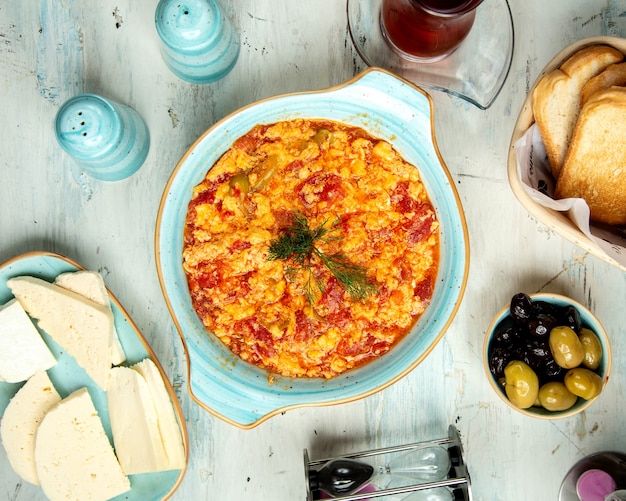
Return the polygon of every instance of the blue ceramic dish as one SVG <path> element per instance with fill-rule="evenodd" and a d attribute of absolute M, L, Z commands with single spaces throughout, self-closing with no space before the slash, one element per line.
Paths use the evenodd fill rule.
<path fill-rule="evenodd" d="M 503 401 L 513 409 L 527 416 L 543 419 L 561 419 L 570 417 L 581 412 L 589 407 L 596 399 L 601 397 L 602 393 L 589 401 L 579 398 L 571 408 L 563 411 L 549 411 L 542 407 L 536 406 L 525 409 L 521 409 L 510 402 L 504 390 L 490 371 L 488 362 L 492 343 L 497 326 L 509 315 L 511 305 L 507 305 L 496 315 L 486 332 L 483 348 L 483 364 L 488 379 L 493 389 Z M 608 336 L 602 325 L 592 312 L 576 301 L 562 295 L 551 293 L 537 293 L 529 295 L 533 302 L 542 301 L 550 303 L 559 307 L 574 306 L 580 314 L 583 326 L 593 331 L 601 342 L 603 354 L 599 367 L 595 371 L 602 377 L 602 387 L 604 388 L 609 380 L 612 358 Z"/>
<path fill-rule="evenodd" d="M 82 387 L 87 387 L 111 442 L 112 437 L 106 395 L 87 375 L 71 356 L 46 333 L 40 330 L 44 340 L 57 359 L 57 364 L 48 370 L 48 374 L 58 392 L 64 397 Z M 12 299 L 13 295 L 6 284 L 10 278 L 23 275 L 36 277 L 52 282 L 58 274 L 85 269 L 81 265 L 63 256 L 48 252 L 29 252 L 15 257 L 0 265 L 0 306 Z M 183 435 L 183 442 L 188 455 L 188 442 L 186 425 L 182 411 L 173 389 L 164 372 L 158 359 L 148 343 L 121 304 L 109 290 L 115 325 L 127 359 L 124 365 L 129 366 L 149 357 L 159 369 L 173 404 Z M 168 499 L 179 486 L 186 472 L 185 469 L 142 474 L 130 475 L 131 490 L 114 498 L 114 501 L 155 501 Z M 0 382 L 0 417 L 10 401 L 23 383 Z M 33 486 L 23 485 L 21 489 L 29 489 Z"/>
<path fill-rule="evenodd" d="M 157 267 L 162 290 L 188 355 L 188 382 L 190 393 L 197 403 L 215 415 L 241 428 L 250 428 L 276 414 L 295 407 L 344 403 L 369 395 L 394 383 L 418 365 L 430 352 L 443 335 L 458 309 L 467 281 L 469 252 L 467 228 L 460 201 L 452 179 L 439 153 L 434 136 L 432 102 L 428 94 L 410 83 L 382 70 L 369 69 L 343 84 L 326 90 L 283 95 L 254 103 L 223 119 L 207 131 L 189 148 L 176 167 L 164 191 L 158 215 L 156 233 Z M 183 229 L 192 189 L 203 179 L 207 171 L 235 140 L 258 124 L 291 119 L 299 117 L 330 119 L 361 127 L 378 137 L 391 142 L 406 160 L 417 166 L 437 212 L 441 227 L 441 247 L 440 266 L 436 289 L 430 306 L 411 331 L 396 347 L 379 359 L 332 379 L 298 379 L 275 376 L 273 382 L 268 381 L 268 373 L 239 359 L 214 336 L 207 332 L 192 306 L 182 265 Z"/>

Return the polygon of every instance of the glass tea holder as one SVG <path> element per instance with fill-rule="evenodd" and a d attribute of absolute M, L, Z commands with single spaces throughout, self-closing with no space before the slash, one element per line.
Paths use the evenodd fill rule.
<path fill-rule="evenodd" d="M 311 461 L 306 448 L 304 452 L 304 464 L 307 483 L 307 501 L 328 498 L 345 501 L 374 500 L 378 499 L 391 500 L 404 500 L 471 501 L 470 475 L 463 456 L 463 449 L 458 431 L 454 425 L 449 425 L 447 437 L 404 445 L 364 451 Z"/>
<path fill-rule="evenodd" d="M 165 63 L 172 72 L 181 79 L 194 84 L 206 84 L 214 82 L 226 76 L 235 66 L 240 50 L 239 35 L 230 20 L 226 17 L 217 0 L 186 0 L 182 2 L 175 0 L 160 0 L 155 11 L 155 25 L 161 41 L 161 52 Z"/>
<path fill-rule="evenodd" d="M 574 464 L 563 479 L 559 492 L 558 501 L 626 501 L 626 454 L 615 451 L 602 451 L 586 456 Z"/>
<path fill-rule="evenodd" d="M 502 89 L 511 67 L 514 47 L 514 32 L 513 17 L 507 0 L 483 0 L 476 9 L 471 24 L 471 29 L 458 48 L 442 59 L 431 59 L 429 63 L 419 58 L 405 57 L 404 51 L 394 47 L 387 39 L 389 34 L 382 22 L 383 4 L 394 2 L 411 3 L 403 0 L 347 0 L 348 29 L 355 50 L 366 65 L 386 69 L 421 87 L 446 93 L 462 99 L 484 111 L 491 106 Z M 398 31 L 397 23 L 390 21 L 387 26 Z M 440 3 L 434 0 L 422 0 L 414 3 Z M 399 19 L 404 23 L 408 18 L 400 13 Z M 473 4 L 475 0 L 467 0 L 465 4 Z M 442 4 L 458 3 L 443 0 Z"/>

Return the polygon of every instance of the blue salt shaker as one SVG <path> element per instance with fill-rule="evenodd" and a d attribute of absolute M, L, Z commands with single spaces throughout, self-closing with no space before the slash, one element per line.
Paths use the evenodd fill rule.
<path fill-rule="evenodd" d="M 225 17 L 216 0 L 160 0 L 155 12 L 155 22 L 157 31 L 161 39 L 161 53 L 166 64 L 175 75 L 186 81 L 197 84 L 211 83 L 222 78 L 232 70 L 238 58 L 239 52 L 239 36 L 233 26 Z"/>
<path fill-rule="evenodd" d="M 71 98 L 61 105 L 55 117 L 55 134 L 61 148 L 69 154 L 89 176 L 102 181 L 117 181 L 128 177 L 137 171 L 143 164 L 148 154 L 150 143 L 148 128 L 142 118 L 134 109 L 94 94 L 81 94 Z"/>

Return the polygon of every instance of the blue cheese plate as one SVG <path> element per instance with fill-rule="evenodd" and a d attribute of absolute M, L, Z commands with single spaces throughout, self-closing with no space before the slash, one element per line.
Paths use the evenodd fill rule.
<path fill-rule="evenodd" d="M 63 398 L 82 387 L 87 387 L 111 443 L 112 439 L 106 395 L 76 363 L 72 357 L 46 333 L 40 329 L 41 336 L 57 359 L 57 365 L 48 370 L 48 374 L 56 389 Z M 130 366 L 146 358 L 150 358 L 159 370 L 174 406 L 174 410 L 181 428 L 186 459 L 188 455 L 188 440 L 184 417 L 178 401 L 171 385 L 164 373 L 160 363 L 148 343 L 117 299 L 109 291 L 116 329 L 127 359 L 123 365 Z M 0 265 L 0 305 L 6 303 L 14 297 L 7 285 L 8 279 L 18 276 L 32 276 L 52 282 L 60 273 L 83 270 L 83 267 L 67 258 L 57 254 L 44 252 L 33 252 L 18 256 Z M 131 490 L 113 499 L 116 500 L 139 500 L 144 501 L 168 499 L 182 482 L 186 468 L 177 470 L 134 475 L 129 475 Z M 10 400 L 24 383 L 15 384 L 0 382 L 0 416 L 2 415 Z M 3 457 L 0 463 L 9 463 L 2 448 Z M 42 491 L 37 487 L 24 483 L 22 489 L 28 486 Z M 16 483 L 21 481 L 15 473 Z"/>

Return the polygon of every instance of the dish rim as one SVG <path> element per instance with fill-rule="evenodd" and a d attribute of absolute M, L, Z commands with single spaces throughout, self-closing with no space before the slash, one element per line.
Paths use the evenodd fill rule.
<path fill-rule="evenodd" d="M 420 87 L 383 68 L 368 68 L 340 84 L 317 90 L 291 92 L 268 97 L 251 103 L 234 111 L 212 125 L 190 145 L 177 163 L 164 188 L 158 211 L 155 228 L 155 248 L 157 272 L 161 289 L 169 311 L 183 345 L 187 359 L 187 388 L 192 399 L 209 413 L 239 428 L 250 430 L 274 416 L 296 408 L 316 407 L 336 405 L 355 401 L 367 397 L 388 387 L 404 377 L 422 362 L 440 341 L 454 319 L 462 301 L 468 280 L 470 247 L 467 224 L 461 201 L 453 179 L 440 153 L 435 136 L 433 101 L 430 95 Z M 449 316 L 425 351 L 411 363 L 408 367 L 374 388 L 336 399 L 296 403 L 288 403 L 257 416 L 252 422 L 243 423 L 216 410 L 198 397 L 193 390 L 191 374 L 192 358 L 181 323 L 176 314 L 167 290 L 164 276 L 161 245 L 163 214 L 173 184 L 186 161 L 200 143 L 209 135 L 239 114 L 246 113 L 253 107 L 277 100 L 327 94 L 352 86 L 370 74 L 381 74 L 393 79 L 419 93 L 427 100 L 429 113 L 429 133 L 432 147 L 437 156 L 436 160 L 449 186 L 453 204 L 457 212 L 460 226 L 463 231 L 463 253 L 462 263 L 459 267 L 462 271 L 457 295 Z M 297 117 L 314 118 L 309 113 Z M 224 149 L 228 149 L 229 143 Z M 208 166 L 207 171 L 212 167 Z"/>

